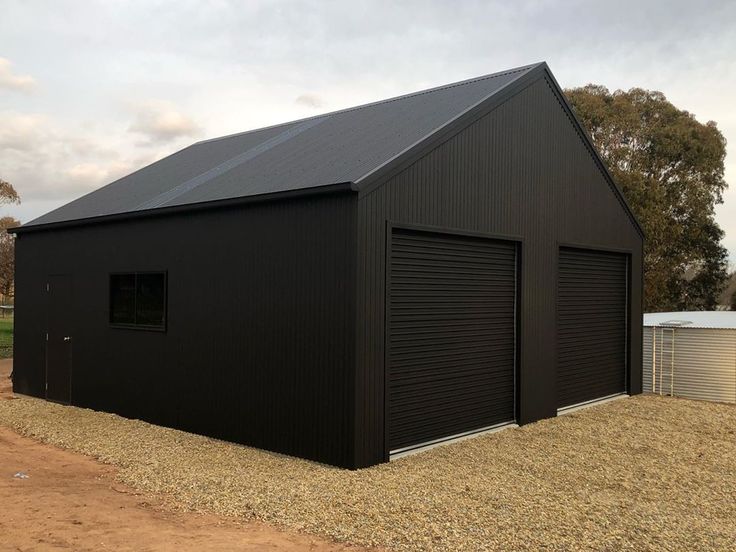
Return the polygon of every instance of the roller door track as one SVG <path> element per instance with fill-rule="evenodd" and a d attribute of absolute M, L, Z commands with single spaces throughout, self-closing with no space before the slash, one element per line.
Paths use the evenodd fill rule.
<path fill-rule="evenodd" d="M 515 243 L 481 238 L 393 228 L 391 238 L 388 281 L 387 374 L 388 416 L 388 449 L 393 455 L 431 442 L 515 421 L 515 400 L 517 248 Z"/>
<path fill-rule="evenodd" d="M 626 392 L 627 338 L 627 307 L 628 257 L 624 254 L 561 248 L 559 255 L 558 306 L 557 388 L 558 410 Z"/>

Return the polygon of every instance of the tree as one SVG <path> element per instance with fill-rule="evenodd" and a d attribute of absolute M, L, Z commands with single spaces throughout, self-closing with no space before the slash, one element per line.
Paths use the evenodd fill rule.
<path fill-rule="evenodd" d="M 12 185 L 4 180 L 0 179 L 0 204 L 13 203 L 20 203 L 20 198 L 18 194 Z"/>
<path fill-rule="evenodd" d="M 0 296 L 4 298 L 13 296 L 14 286 L 14 262 L 15 258 L 14 251 L 14 236 L 8 233 L 7 229 L 18 225 L 21 223 L 12 217 L 2 217 L 0 220 Z M 20 198 L 13 186 L 0 178 L 0 204 L 15 203 L 20 203 Z"/>
<path fill-rule="evenodd" d="M 12 217 L 0 217 L 0 295 L 3 299 L 14 296 L 14 262 L 15 258 L 14 251 L 15 237 L 7 232 L 7 229 L 17 226 L 21 223 Z"/>
<path fill-rule="evenodd" d="M 575 111 L 589 132 L 611 173 L 643 227 L 645 234 L 644 269 L 646 311 L 714 309 L 727 277 L 727 252 L 721 243 L 723 232 L 715 221 L 714 207 L 722 201 L 722 194 L 727 185 L 724 179 L 725 139 L 714 122 L 700 123 L 688 112 L 677 108 L 660 92 L 636 88 L 611 93 L 604 86 L 590 85 L 565 91 Z"/>
<path fill-rule="evenodd" d="M 736 311 L 736 291 L 734 291 L 730 299 L 730 308 L 732 311 Z"/>
<path fill-rule="evenodd" d="M 728 276 L 727 284 L 724 290 L 721 295 L 719 303 L 726 307 L 730 306 L 731 310 L 736 310 L 736 305 L 733 304 L 733 301 L 736 296 L 736 269 Z"/>

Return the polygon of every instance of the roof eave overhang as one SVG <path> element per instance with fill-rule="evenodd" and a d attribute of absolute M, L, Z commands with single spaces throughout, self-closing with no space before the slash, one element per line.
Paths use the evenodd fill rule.
<path fill-rule="evenodd" d="M 339 183 L 300 189 L 265 193 L 242 197 L 148 209 L 137 211 L 127 212 L 63 221 L 40 224 L 23 225 L 9 229 L 8 232 L 19 235 L 32 232 L 54 230 L 66 228 L 109 223 L 128 220 L 167 216 L 185 213 L 194 213 L 208 210 L 228 208 L 258 203 L 294 199 L 310 196 L 317 196 L 354 191 L 354 184 L 350 182 Z"/>

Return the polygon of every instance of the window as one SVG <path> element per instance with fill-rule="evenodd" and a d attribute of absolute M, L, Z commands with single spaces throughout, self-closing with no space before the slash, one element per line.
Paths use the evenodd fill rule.
<path fill-rule="evenodd" d="M 166 272 L 140 272 L 136 273 L 110 274 L 110 324 L 115 326 L 132 327 L 144 329 L 165 329 L 166 297 Z"/>

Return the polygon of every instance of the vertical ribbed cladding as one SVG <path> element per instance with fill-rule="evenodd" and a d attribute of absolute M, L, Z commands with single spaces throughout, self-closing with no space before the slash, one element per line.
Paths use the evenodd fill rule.
<path fill-rule="evenodd" d="M 74 324 L 73 404 L 342 466 L 352 467 L 355 336 L 355 193 L 280 201 L 22 235 L 18 241 L 19 276 L 17 290 L 21 311 L 16 321 L 16 390 L 42 397 L 43 336 L 45 319 L 44 287 L 47 274 L 70 274 L 74 282 L 75 305 L 70 315 Z M 108 325 L 109 272 L 166 270 L 168 274 L 168 325 L 166 333 L 112 328 Z"/>
<path fill-rule="evenodd" d="M 385 388 L 385 303 L 387 222 L 459 230 L 520 239 L 521 273 L 519 327 L 519 422 L 525 423 L 556 415 L 556 316 L 557 260 L 559 244 L 576 244 L 587 247 L 616 248 L 631 252 L 630 366 L 629 389 L 632 394 L 641 391 L 641 261 L 642 239 L 607 182 L 548 81 L 543 76 L 365 196 L 358 201 L 358 288 L 356 400 L 356 466 L 369 465 L 387 459 L 388 445 L 384 438 Z"/>
<path fill-rule="evenodd" d="M 643 340 L 642 355 L 643 374 L 642 389 L 643 392 L 652 392 L 652 373 L 653 331 L 651 327 L 644 327 L 642 336 Z M 657 350 L 657 361 L 659 357 L 659 353 Z M 657 382 L 657 389 L 658 387 L 658 380 Z"/>
<path fill-rule="evenodd" d="M 685 398 L 736 403 L 736 330 L 730 329 L 702 328 L 666 328 L 656 327 L 656 381 L 654 392 L 668 395 L 674 387 L 674 395 Z M 652 371 L 653 327 L 644 327 L 643 366 L 643 391 L 652 393 Z M 674 370 L 672 361 L 674 343 Z M 670 381 L 674 371 L 674 382 Z"/>
<path fill-rule="evenodd" d="M 38 267 L 38 257 L 31 237 L 21 235 L 16 237 L 15 248 L 15 279 L 14 352 L 13 388 L 15 392 L 38 397 L 45 397 L 45 335 L 46 329 L 39 324 L 47 318 L 47 307 L 45 296 L 41 295 L 45 290 L 46 278 L 39 278 Z"/>
<path fill-rule="evenodd" d="M 562 408 L 600 398 L 626 392 L 627 352 L 627 300 L 628 260 L 626 255 L 609 252 L 560 248 L 558 271 L 557 338 L 558 342 L 557 367 L 557 407 Z"/>

